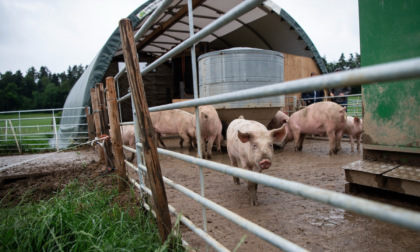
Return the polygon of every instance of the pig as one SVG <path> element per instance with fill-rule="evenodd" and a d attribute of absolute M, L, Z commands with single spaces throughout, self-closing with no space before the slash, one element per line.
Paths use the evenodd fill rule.
<path fill-rule="evenodd" d="M 354 150 L 354 143 L 353 138 L 355 138 L 357 142 L 357 150 L 359 154 L 360 152 L 360 143 L 363 131 L 363 124 L 362 119 L 356 116 L 355 117 L 349 116 L 347 116 L 347 122 L 346 127 L 343 134 L 347 134 L 349 136 L 351 145 L 351 152 L 355 151 Z"/>
<path fill-rule="evenodd" d="M 164 148 L 167 148 L 161 138 L 161 134 L 178 134 L 181 138 L 180 142 L 180 146 L 183 147 L 184 140 L 190 144 L 190 150 L 194 149 L 193 148 L 193 140 L 195 136 L 195 123 L 193 114 L 187 112 L 183 110 L 177 109 L 169 110 L 150 113 L 151 120 L 156 134 L 157 139 Z"/>
<path fill-rule="evenodd" d="M 136 145 L 135 136 L 134 125 L 123 125 L 125 126 L 120 126 L 121 130 L 121 135 L 123 143 L 123 145 L 126 145 L 133 149 L 137 148 L 134 146 Z M 127 158 L 130 163 L 134 158 L 134 153 L 131 153 L 131 157 Z"/>
<path fill-rule="evenodd" d="M 199 106 L 199 120 L 201 139 L 201 145 L 204 158 L 211 159 L 213 142 L 214 143 L 215 141 L 217 146 L 217 150 L 220 154 L 221 150 L 221 141 L 223 140 L 222 131 L 222 124 L 217 112 L 214 106 L 211 105 Z M 193 119 L 195 122 L 195 114 Z"/>
<path fill-rule="evenodd" d="M 285 113 L 280 110 L 279 110 L 268 124 L 267 127 L 268 131 L 269 130 L 277 128 L 281 128 L 289 119 L 289 116 L 285 114 Z"/>
<path fill-rule="evenodd" d="M 326 133 L 329 139 L 329 155 L 337 154 L 340 149 L 340 144 L 342 136 L 346 126 L 347 115 L 346 114 L 345 108 L 333 102 L 327 101 L 315 103 L 294 113 L 290 116 L 289 121 L 285 124 L 287 132 L 285 139 L 278 146 L 283 147 L 289 142 L 295 140 L 295 151 L 301 151 L 303 143 L 306 134 L 312 134 L 317 135 Z"/>
<path fill-rule="evenodd" d="M 239 118 L 232 121 L 228 127 L 227 132 L 227 149 L 229 157 L 231 161 L 231 165 L 235 167 L 241 166 L 239 167 L 260 173 L 265 169 L 267 169 L 272 165 L 273 146 L 273 142 L 280 142 L 286 137 L 286 130 L 284 126 L 279 129 L 268 130 L 264 125 L 256 121 L 246 120 L 242 115 Z M 248 181 L 249 201 L 250 205 L 258 206 L 257 189 L 258 184 Z M 234 184 L 239 184 L 239 178 L 233 177 Z"/>

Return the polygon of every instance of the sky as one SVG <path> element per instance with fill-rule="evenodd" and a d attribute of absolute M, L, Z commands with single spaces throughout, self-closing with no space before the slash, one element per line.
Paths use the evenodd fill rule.
<path fill-rule="evenodd" d="M 41 66 L 45 66 L 53 73 L 60 73 L 67 70 L 69 66 L 90 64 L 93 59 L 118 25 L 120 19 L 126 17 L 144 2 L 145 0 L 51 0 L 0 0 L 0 73 L 20 71 L 25 74 L 28 69 L 33 66 L 38 70 Z M 328 62 L 338 61 L 342 52 L 347 59 L 350 53 L 360 53 L 359 32 L 358 0 L 272 0 L 275 2 L 295 19 L 311 39 L 321 56 L 326 58 Z"/>

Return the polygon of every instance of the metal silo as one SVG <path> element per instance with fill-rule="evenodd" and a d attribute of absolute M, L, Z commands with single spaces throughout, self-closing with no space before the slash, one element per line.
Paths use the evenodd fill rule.
<path fill-rule="evenodd" d="M 275 51 L 241 47 L 212 52 L 202 55 L 198 58 L 199 66 L 199 89 L 200 97 L 206 97 L 246 89 L 263 86 L 284 81 L 284 58 L 283 54 Z M 243 114 L 245 118 L 259 121 L 265 125 L 270 121 L 279 108 L 284 106 L 284 96 L 279 96 L 256 99 L 218 104 L 214 105 L 219 113 L 219 117 L 227 123 Z"/>

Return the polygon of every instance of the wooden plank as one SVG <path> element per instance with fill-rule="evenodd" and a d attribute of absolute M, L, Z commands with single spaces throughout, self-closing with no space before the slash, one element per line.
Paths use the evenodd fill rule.
<path fill-rule="evenodd" d="M 108 125 L 106 121 L 105 110 L 105 101 L 103 93 L 103 85 L 102 83 L 98 83 L 96 84 L 95 85 L 95 91 L 98 103 L 98 108 L 100 120 L 100 125 L 101 133 L 102 137 L 104 135 L 109 136 L 109 132 Z M 103 148 L 104 148 L 105 160 L 105 164 L 107 168 L 111 166 L 110 162 L 111 156 L 111 148 L 110 143 L 107 139 L 102 142 L 104 143 Z"/>
<path fill-rule="evenodd" d="M 114 164 L 117 170 L 118 178 L 118 184 L 119 192 L 126 190 L 126 185 L 125 181 L 127 181 L 126 169 L 124 161 L 123 146 L 122 148 L 123 143 L 121 133 L 119 119 L 119 115 L 117 102 L 117 98 L 114 79 L 113 77 L 106 78 L 107 94 L 108 99 L 107 100 L 109 120 L 110 120 L 110 133 L 113 153 L 114 155 Z"/>
<path fill-rule="evenodd" d="M 322 73 L 315 61 L 312 58 L 283 53 L 284 57 L 284 82 L 310 77 L 311 73 L 322 74 Z M 295 96 L 299 100 L 301 97 L 301 93 L 293 93 L 286 96 Z M 294 111 L 294 109 L 289 107 L 287 102 L 284 111 Z"/>
<path fill-rule="evenodd" d="M 93 112 L 93 114 L 95 125 L 96 137 L 99 138 L 100 138 L 101 134 L 101 125 L 99 113 L 98 104 L 96 93 L 94 88 L 93 87 L 90 91 L 91 96 L 91 100 Z M 99 146 L 98 149 L 99 149 L 100 159 L 99 161 L 101 162 L 105 160 L 105 153 L 102 147 Z"/>
<path fill-rule="evenodd" d="M 95 126 L 93 116 L 94 115 L 90 114 L 89 109 L 88 107 L 85 107 L 86 118 L 88 126 L 88 135 L 89 141 L 90 141 L 94 140 L 95 136 Z"/>
<path fill-rule="evenodd" d="M 139 67 L 139 61 L 137 57 L 137 52 L 134 40 L 131 21 L 128 18 L 120 20 L 119 26 L 121 37 L 123 53 L 127 69 L 127 74 L 137 116 L 139 120 L 137 120 L 139 125 L 145 161 L 148 172 L 154 204 L 154 209 L 156 213 L 156 217 L 160 236 L 163 242 L 165 242 L 172 228 L 167 199 L 158 156 L 156 142 L 153 126 L 152 124 L 145 94 L 143 82 Z"/>

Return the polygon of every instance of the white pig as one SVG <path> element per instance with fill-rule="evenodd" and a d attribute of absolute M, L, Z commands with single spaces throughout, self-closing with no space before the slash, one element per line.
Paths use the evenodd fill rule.
<path fill-rule="evenodd" d="M 160 136 L 162 134 L 178 134 L 181 138 L 180 142 L 181 148 L 185 139 L 190 145 L 190 151 L 193 147 L 192 141 L 195 136 L 195 124 L 193 115 L 185 111 L 178 109 L 169 110 L 156 112 L 151 112 L 150 115 L 153 126 L 156 133 L 157 139 L 165 149 L 166 147 Z"/>
<path fill-rule="evenodd" d="M 354 150 L 354 143 L 353 139 L 355 138 L 357 142 L 357 150 L 359 154 L 360 152 L 360 143 L 363 131 L 363 122 L 361 118 L 357 117 L 347 116 L 347 121 L 345 131 L 344 129 L 344 134 L 346 134 L 349 136 L 351 145 L 351 152 L 355 151 Z"/>
<path fill-rule="evenodd" d="M 272 119 L 267 126 L 268 131 L 269 130 L 277 128 L 281 128 L 283 125 L 284 124 L 289 120 L 289 116 L 285 114 L 285 113 L 280 110 L 279 110 Z"/>
<path fill-rule="evenodd" d="M 222 124 L 215 107 L 211 105 L 199 106 L 199 119 L 201 139 L 201 145 L 204 158 L 211 159 L 213 143 L 216 141 L 217 147 L 217 151 L 221 153 L 221 141 L 223 140 L 222 133 Z M 193 120 L 195 124 L 195 114 Z"/>
<path fill-rule="evenodd" d="M 329 151 L 329 155 L 336 154 L 340 149 L 340 143 L 346 124 L 347 116 L 344 108 L 333 102 L 325 101 L 312 104 L 294 113 L 290 116 L 289 121 L 285 124 L 287 131 L 286 139 L 280 143 L 280 147 L 284 147 L 289 142 L 293 140 L 295 141 L 295 151 L 301 151 L 303 143 L 306 134 L 312 134 L 317 135 L 326 133 L 329 139 L 330 146 Z"/>
<path fill-rule="evenodd" d="M 135 136 L 134 125 L 123 125 L 125 126 L 120 126 L 121 130 L 121 135 L 123 143 L 123 144 L 128 146 L 131 148 L 136 149 L 135 144 L 136 144 L 135 140 Z M 132 161 L 134 157 L 134 153 L 131 153 L 131 155 L 128 159 L 128 161 Z"/>
<path fill-rule="evenodd" d="M 286 134 L 285 127 L 268 131 L 264 125 L 256 121 L 246 120 L 241 115 L 239 118 L 232 121 L 228 127 L 227 132 L 227 150 L 231 161 L 231 165 L 235 167 L 239 167 L 260 173 L 263 169 L 267 169 L 271 166 L 273 151 L 273 142 L 279 142 L 283 140 Z M 258 205 L 257 190 L 257 184 L 248 180 L 249 202 L 252 205 Z M 234 183 L 239 184 L 239 178 L 233 177 Z"/>

